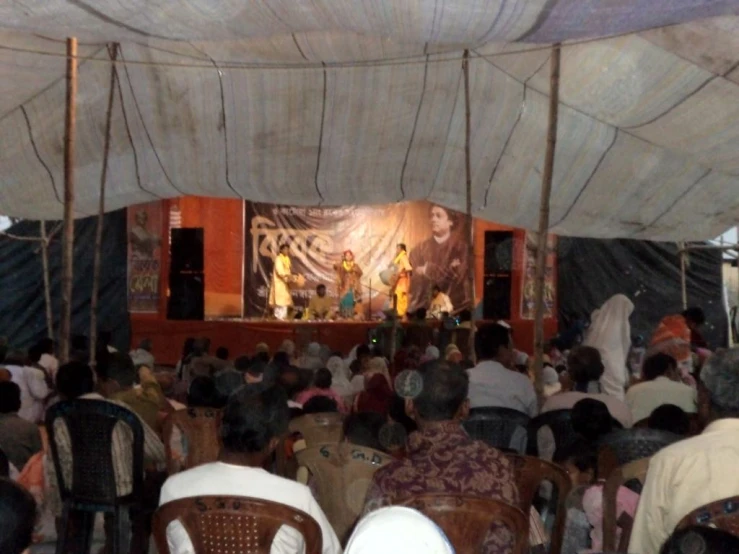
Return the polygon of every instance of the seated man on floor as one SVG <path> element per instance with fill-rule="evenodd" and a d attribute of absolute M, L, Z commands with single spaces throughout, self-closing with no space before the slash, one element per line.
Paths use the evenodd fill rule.
<path fill-rule="evenodd" d="M 736 476 L 736 468 L 739 462 L 739 366 L 739 348 L 719 352 L 710 358 L 701 373 L 698 391 L 698 415 L 708 425 L 701 435 L 676 443 L 662 450 L 652 458 L 636 515 L 628 551 L 643 554 L 656 554 L 681 520 L 692 511 L 711 502 L 739 495 L 739 480 Z"/>
<path fill-rule="evenodd" d="M 334 301 L 331 297 L 327 296 L 327 290 L 325 284 L 319 284 L 316 288 L 316 294 L 311 297 L 307 308 L 304 314 L 304 319 L 313 320 L 325 320 L 334 316 Z"/>
<path fill-rule="evenodd" d="M 460 424 L 469 414 L 468 392 L 469 378 L 465 372 L 454 370 L 446 363 L 434 362 L 422 373 L 422 386 L 419 394 L 411 399 L 406 399 L 406 410 L 416 420 L 419 430 L 409 436 L 407 458 L 392 462 L 377 471 L 368 490 L 365 503 L 365 513 L 390 505 L 399 503 L 419 494 L 438 493 L 461 494 L 500 500 L 516 506 L 519 498 L 512 464 L 505 455 L 481 441 L 471 439 Z M 484 554 L 509 553 L 512 549 L 512 538 L 504 527 L 495 527 L 486 540 Z"/>
<path fill-rule="evenodd" d="M 337 554 L 341 552 L 339 541 L 325 515 L 306 486 L 284 478 L 272 475 L 262 468 L 271 457 L 281 438 L 287 431 L 289 415 L 286 394 L 278 387 L 271 387 L 253 395 L 245 388 L 232 395 L 224 411 L 221 432 L 223 444 L 220 461 L 199 466 L 170 477 L 163 486 L 159 505 L 183 498 L 212 495 L 251 497 L 278 502 L 301 510 L 315 519 L 321 528 L 323 539 L 323 554 Z M 276 534 L 271 550 L 271 554 L 291 554 L 303 551 L 303 540 L 298 532 L 284 525 Z M 194 552 L 190 538 L 185 529 L 178 521 L 174 521 L 166 528 L 171 554 L 186 554 Z"/>

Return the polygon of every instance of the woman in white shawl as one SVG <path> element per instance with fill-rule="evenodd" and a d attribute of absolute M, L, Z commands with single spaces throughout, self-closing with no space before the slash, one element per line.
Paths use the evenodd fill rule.
<path fill-rule="evenodd" d="M 326 366 L 332 375 L 332 385 L 331 387 L 336 393 L 344 398 L 348 398 L 352 397 L 354 392 L 347 376 L 347 373 L 343 359 L 337 356 L 333 356 L 327 361 Z"/>
<path fill-rule="evenodd" d="M 443 531 L 430 519 L 416 510 L 406 507 L 394 506 L 380 509 L 369 514 L 359 521 L 345 549 L 345 554 L 454 554 L 454 549 Z"/>
<path fill-rule="evenodd" d="M 608 299 L 600 308 L 592 312 L 591 323 L 585 334 L 584 345 L 598 348 L 605 369 L 600 381 L 602 392 L 621 400 L 625 399 L 625 391 L 628 381 L 627 361 L 631 343 L 631 332 L 629 318 L 634 309 L 634 305 L 625 295 L 617 294 Z"/>

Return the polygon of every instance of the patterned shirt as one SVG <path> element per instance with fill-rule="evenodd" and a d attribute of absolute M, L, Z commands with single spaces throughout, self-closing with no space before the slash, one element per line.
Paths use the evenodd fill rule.
<path fill-rule="evenodd" d="M 409 439 L 409 453 L 406 459 L 395 461 L 379 469 L 375 474 L 367 494 L 365 506 L 366 513 L 381 507 L 401 502 L 415 495 L 430 493 L 462 494 L 500 500 L 514 505 L 518 505 L 518 492 L 511 462 L 500 452 L 480 441 L 472 440 L 457 421 L 445 421 L 425 425 L 423 430 L 412 434 Z M 512 552 L 513 543 L 511 533 L 503 526 L 492 526 L 483 550 L 483 554 L 507 554 Z"/>

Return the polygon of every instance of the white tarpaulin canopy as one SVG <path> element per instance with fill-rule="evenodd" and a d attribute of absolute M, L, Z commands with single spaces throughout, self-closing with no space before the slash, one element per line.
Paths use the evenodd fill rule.
<path fill-rule="evenodd" d="M 119 86 L 115 98 L 106 206 L 109 210 L 162 198 L 193 194 L 293 204 L 345 205 L 425 199 L 456 209 L 464 209 L 464 96 L 461 84 L 462 49 L 470 48 L 473 204 L 475 216 L 515 226 L 536 229 L 546 136 L 550 43 L 563 40 L 559 125 L 551 208 L 552 231 L 558 234 L 674 240 L 713 238 L 739 221 L 739 17 L 738 0 L 186 0 L 16 0 L 0 4 L 0 211 L 14 217 L 59 219 L 62 215 L 65 88 L 65 36 L 78 36 L 80 58 L 77 133 L 77 217 L 94 214 L 97 209 L 110 71 L 106 42 L 120 42 Z"/>

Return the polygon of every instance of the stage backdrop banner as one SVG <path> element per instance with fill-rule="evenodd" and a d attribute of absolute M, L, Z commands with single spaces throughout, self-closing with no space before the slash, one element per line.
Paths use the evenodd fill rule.
<path fill-rule="evenodd" d="M 538 233 L 532 232 L 527 232 L 525 241 L 524 272 L 524 285 L 522 289 L 521 319 L 535 319 L 535 280 L 536 254 L 538 242 Z M 557 237 L 551 234 L 547 238 L 547 250 L 545 266 L 544 303 L 545 307 L 544 312 L 544 318 L 553 318 L 555 313 L 557 253 Z"/>
<path fill-rule="evenodd" d="M 128 304 L 129 312 L 136 313 L 157 313 L 159 309 L 159 286 L 161 257 L 162 202 L 152 202 L 127 208 L 128 236 Z"/>
<path fill-rule="evenodd" d="M 245 313 L 252 318 L 267 315 L 267 303 L 274 260 L 280 244 L 289 243 L 293 273 L 304 274 L 307 285 L 291 292 L 297 308 L 306 306 L 319 283 L 327 284 L 329 296 L 336 297 L 336 276 L 334 265 L 339 263 L 345 250 L 351 250 L 363 273 L 362 282 L 363 312 L 368 317 L 367 299 L 371 296 L 371 313 L 376 315 L 388 306 L 388 287 L 381 283 L 379 273 L 391 263 L 396 253 L 396 243 L 406 243 L 414 270 L 411 286 L 411 310 L 428 304 L 433 285 L 437 284 L 451 297 L 455 310 L 470 307 L 466 283 L 469 264 L 467 244 L 460 233 L 465 231 L 465 215 L 424 202 L 410 202 L 376 206 L 314 207 L 285 206 L 246 202 L 246 229 Z"/>

